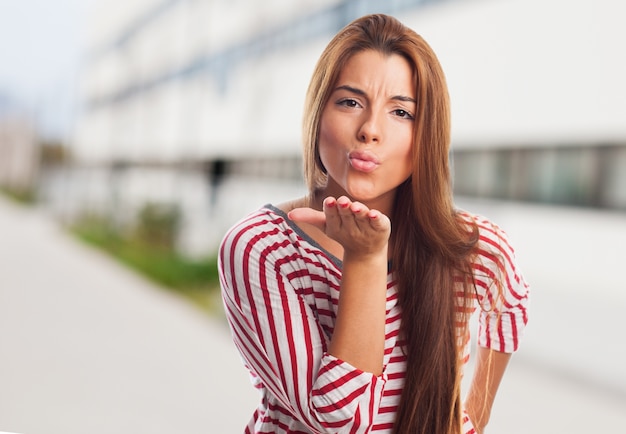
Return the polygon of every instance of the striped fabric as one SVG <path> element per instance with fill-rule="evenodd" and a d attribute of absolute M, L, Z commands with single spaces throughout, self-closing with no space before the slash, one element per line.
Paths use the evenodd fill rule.
<path fill-rule="evenodd" d="M 405 369 L 405 359 L 399 337 L 400 311 L 397 301 L 397 291 L 392 272 L 387 277 L 386 336 L 383 375 L 377 376 L 360 370 L 328 354 L 327 349 L 334 326 L 341 276 L 341 261 L 324 250 L 304 233 L 277 208 L 268 205 L 237 223 L 226 235 L 220 247 L 219 265 L 223 299 L 234 342 L 250 374 L 252 383 L 261 392 L 261 401 L 246 428 L 245 433 L 390 433 L 401 393 Z M 485 219 L 464 212 L 464 218 L 477 223 L 480 230 L 479 253 L 474 265 L 477 288 L 476 305 L 480 303 L 478 344 L 504 352 L 516 351 L 527 317 L 528 287 L 515 267 L 512 249 L 502 231 Z M 474 433 L 470 420 L 465 418 L 465 433 Z M 498 298 L 499 281 L 503 296 Z M 469 344 L 465 357 L 469 359 Z"/>

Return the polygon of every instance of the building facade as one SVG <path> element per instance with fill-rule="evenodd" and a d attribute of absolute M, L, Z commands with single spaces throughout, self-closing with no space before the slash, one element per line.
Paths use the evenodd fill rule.
<path fill-rule="evenodd" d="M 144 202 L 175 203 L 182 208 L 186 230 L 181 234 L 180 247 L 191 254 L 213 249 L 226 228 L 245 213 L 267 202 L 276 202 L 302 194 L 300 131 L 304 95 L 315 63 L 324 46 L 339 29 L 358 16 L 374 12 L 391 13 L 424 36 L 437 53 L 446 72 L 452 100 L 455 193 L 463 195 L 626 210 L 626 61 L 620 50 L 626 31 L 620 22 L 626 5 L 616 0 L 297 0 L 137 0 L 100 2 L 94 12 L 89 46 L 81 82 L 82 108 L 71 148 L 75 163 L 71 173 L 53 181 L 66 198 L 60 213 L 73 215 L 86 208 L 104 213 L 114 209 L 118 219 L 129 220 Z"/>

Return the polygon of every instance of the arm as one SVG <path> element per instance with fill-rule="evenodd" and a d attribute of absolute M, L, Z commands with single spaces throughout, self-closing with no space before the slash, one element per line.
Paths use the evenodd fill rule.
<path fill-rule="evenodd" d="M 370 210 L 361 203 L 351 201 L 344 196 L 337 199 L 330 197 L 324 201 L 323 212 L 306 209 L 296 209 L 289 214 L 292 219 L 313 224 L 323 231 L 325 235 L 339 243 L 343 249 L 343 261 L 341 287 L 335 326 L 329 347 L 330 354 L 349 363 L 359 369 L 377 375 L 382 373 L 384 356 L 388 247 L 388 241 L 391 229 L 389 219 L 378 211 Z"/>
<path fill-rule="evenodd" d="M 336 201 L 332 198 L 324 202 L 327 234 L 341 244 L 344 250 L 341 287 L 335 328 L 329 347 L 329 353 L 364 371 L 378 375 L 382 374 L 384 352 L 387 277 L 387 241 L 389 236 L 390 226 L 388 219 L 380 213 L 369 210 L 361 204 L 350 202 L 343 196 Z"/>
<path fill-rule="evenodd" d="M 268 411 L 267 417 L 286 418 L 291 415 L 313 432 L 348 432 L 356 426 L 363 428 L 371 424 L 371 414 L 375 414 L 381 399 L 386 379 L 358 369 L 346 362 L 328 353 L 329 339 L 319 322 L 313 306 L 316 291 L 327 291 L 321 287 L 329 285 L 333 300 L 328 300 L 330 305 L 336 303 L 340 281 L 334 266 L 327 269 L 315 252 L 299 249 L 297 235 L 280 227 L 281 217 L 259 214 L 242 222 L 229 231 L 220 248 L 219 264 L 223 299 L 235 344 L 249 368 L 262 386 Z"/>
<path fill-rule="evenodd" d="M 484 428 L 488 423 L 491 411 L 497 391 L 511 356 L 511 354 L 499 352 L 482 347 L 478 347 L 477 358 L 473 376 L 469 391 L 465 405 L 466 410 L 478 434 L 482 433 Z"/>
<path fill-rule="evenodd" d="M 517 350 L 526 324 L 528 320 L 527 311 L 529 299 L 529 289 L 515 261 L 515 253 L 505 233 L 493 223 L 485 219 L 475 217 L 480 233 L 480 239 L 478 247 L 478 257 L 474 265 L 474 271 L 476 294 L 480 308 L 478 338 L 478 349 L 474 373 L 465 405 L 466 411 L 478 433 L 482 433 L 489 420 L 495 396 L 511 355 Z"/>
<path fill-rule="evenodd" d="M 378 375 L 382 374 L 383 366 L 385 331 L 386 277 L 386 256 L 384 262 L 374 258 L 363 260 L 356 258 L 347 259 L 344 255 L 343 272 L 335 329 L 333 333 L 329 347 L 329 353 L 364 371 Z M 367 295 L 363 294 L 366 288 L 370 291 Z"/>

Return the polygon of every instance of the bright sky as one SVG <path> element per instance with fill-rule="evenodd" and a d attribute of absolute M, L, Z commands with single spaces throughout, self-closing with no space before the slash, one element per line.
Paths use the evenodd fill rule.
<path fill-rule="evenodd" d="M 0 96 L 5 96 L 34 112 L 39 122 L 44 124 L 46 128 L 58 129 L 71 105 L 70 100 L 76 95 L 76 80 L 83 40 L 84 18 L 93 0 L 0 0 Z"/>

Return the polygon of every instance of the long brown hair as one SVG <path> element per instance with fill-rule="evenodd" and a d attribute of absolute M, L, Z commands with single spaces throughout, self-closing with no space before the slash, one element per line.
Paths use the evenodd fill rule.
<path fill-rule="evenodd" d="M 462 222 L 453 206 L 448 156 L 450 141 L 450 116 L 448 91 L 443 71 L 433 50 L 420 36 L 394 18 L 378 14 L 365 16 L 349 24 L 332 39 L 318 61 L 307 93 L 303 126 L 304 160 L 305 175 L 311 194 L 326 185 L 327 177 L 317 151 L 319 128 L 322 111 L 344 65 L 351 56 L 363 50 L 375 50 L 387 55 L 398 54 L 407 59 L 412 66 L 416 82 L 417 113 L 415 114 L 412 176 L 398 187 L 392 216 L 393 224 L 391 240 L 392 265 L 399 290 L 399 300 L 402 311 L 402 333 L 407 360 L 404 386 L 395 424 L 396 433 L 447 434 L 460 434 L 462 424 L 460 379 L 462 346 L 467 332 L 467 306 L 457 306 L 459 284 L 463 292 L 462 300 L 471 300 L 472 283 L 470 259 L 477 241 L 477 230 L 471 230 Z"/>

